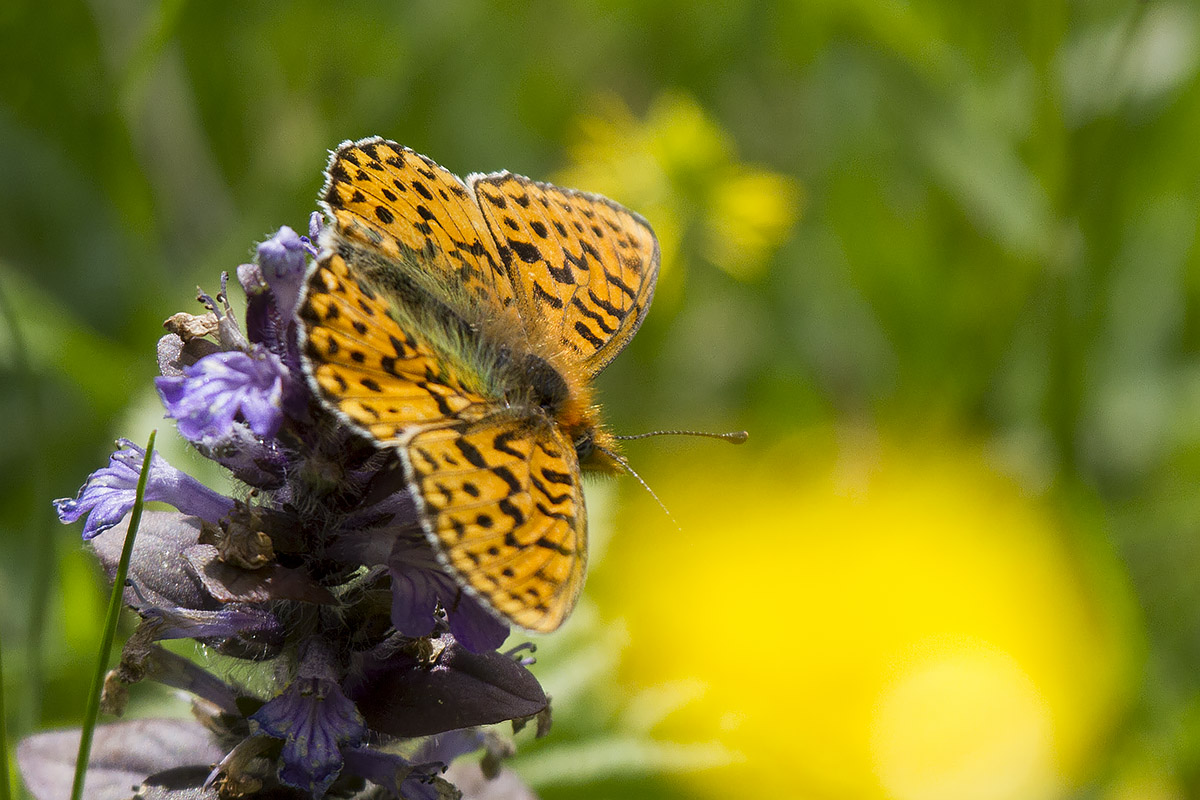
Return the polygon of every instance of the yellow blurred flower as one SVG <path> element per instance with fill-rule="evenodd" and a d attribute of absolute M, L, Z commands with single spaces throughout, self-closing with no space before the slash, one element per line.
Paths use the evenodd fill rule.
<path fill-rule="evenodd" d="M 569 147 L 572 165 L 556 178 L 563 185 L 584 186 L 619 200 L 648 218 L 662 242 L 664 281 L 677 281 L 676 270 L 688 239 L 693 236 L 698 253 L 734 277 L 746 281 L 760 275 L 772 253 L 784 240 L 799 215 L 802 194 L 796 183 L 785 176 L 739 163 L 732 140 L 692 98 L 679 94 L 664 94 L 653 103 L 644 120 L 638 120 L 619 99 L 609 97 L 598 102 L 600 112 L 579 122 L 575 140 Z"/>
<path fill-rule="evenodd" d="M 631 638 L 625 676 L 635 690 L 670 681 L 700 680 L 707 688 L 702 698 L 663 723 L 658 735 L 686 741 L 716 738 L 746 757 L 742 763 L 694 775 L 690 785 L 698 797 L 883 798 L 899 800 L 1031 800 L 1060 797 L 1083 778 L 1128 699 L 1131 652 L 1130 598 L 1115 557 L 1082 547 L 1061 514 L 993 470 L 980 448 L 952 440 L 847 444 L 826 432 L 684 458 L 676 455 L 637 465 L 679 518 L 683 530 L 675 530 L 650 498 L 627 497 L 609 551 L 589 590 L 607 613 L 625 617 Z"/>

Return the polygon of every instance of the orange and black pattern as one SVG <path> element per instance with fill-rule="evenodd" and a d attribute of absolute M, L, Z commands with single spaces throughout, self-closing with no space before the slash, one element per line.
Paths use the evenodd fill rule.
<path fill-rule="evenodd" d="M 445 365 L 417 332 L 402 330 L 380 292 L 352 273 L 342 255 L 330 254 L 319 261 L 308 280 L 306 295 L 299 314 L 307 332 L 304 349 L 313 382 L 320 396 L 348 420 L 382 443 L 401 443 L 415 428 L 480 414 L 489 401 L 465 389 L 458 377 L 447 372 Z"/>
<path fill-rule="evenodd" d="M 421 274 L 436 282 L 447 296 L 464 295 L 476 302 L 502 308 L 513 304 L 512 288 L 500 256 L 467 186 L 457 177 L 429 159 L 392 142 L 374 139 L 340 146 L 327 172 L 327 182 L 321 197 L 341 236 L 378 249 L 384 257 L 419 266 Z"/>
<path fill-rule="evenodd" d="M 381 447 L 395 448 L 417 497 L 422 526 L 445 567 L 499 616 L 533 631 L 553 631 L 569 614 L 582 588 L 586 565 L 586 522 L 577 442 L 590 447 L 599 429 L 585 384 L 624 347 L 641 322 L 653 294 L 659 259 L 657 240 L 644 220 L 609 200 L 503 173 L 473 176 L 465 183 L 427 158 L 397 144 L 377 138 L 342 144 L 332 157 L 322 198 L 332 223 L 321 240 L 322 252 L 309 273 L 300 309 L 304 360 L 309 381 L 323 404 Z M 500 331 L 504 343 L 487 340 Z"/>
<path fill-rule="evenodd" d="M 475 178 L 472 183 L 520 301 L 522 318 L 545 320 L 548 327 L 592 376 L 611 360 L 634 333 L 650 303 L 659 261 L 656 239 L 645 221 L 605 198 L 535 182 L 523 177 L 505 173 Z"/>
<path fill-rule="evenodd" d="M 584 505 L 578 479 L 579 469 L 573 448 L 553 426 L 533 428 L 503 416 L 473 425 L 417 433 L 407 448 L 408 459 L 425 508 L 436 525 L 434 531 L 446 564 L 502 615 L 528 630 L 555 630 L 573 605 L 582 586 L 586 560 Z"/>

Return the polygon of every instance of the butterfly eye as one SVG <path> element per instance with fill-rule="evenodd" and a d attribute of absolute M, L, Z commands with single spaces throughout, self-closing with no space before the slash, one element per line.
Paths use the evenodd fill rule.
<path fill-rule="evenodd" d="M 579 438 L 575 440 L 574 445 L 579 462 L 583 463 L 587 461 L 595 451 L 595 431 L 589 429 L 582 434 Z"/>
<path fill-rule="evenodd" d="M 521 361 L 520 369 L 524 384 L 532 389 L 534 402 L 551 415 L 556 415 L 570 395 L 570 388 L 561 373 L 545 360 L 533 354 L 527 354 Z"/>

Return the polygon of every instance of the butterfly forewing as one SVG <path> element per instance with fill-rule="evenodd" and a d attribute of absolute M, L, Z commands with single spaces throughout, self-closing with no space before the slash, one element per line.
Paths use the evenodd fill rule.
<path fill-rule="evenodd" d="M 606 198 L 539 183 L 506 172 L 469 178 L 499 250 L 506 261 L 523 320 L 538 320 L 592 376 L 609 363 L 634 334 L 651 302 L 659 265 L 658 241 L 645 220 Z"/>
<path fill-rule="evenodd" d="M 573 607 L 582 586 L 586 560 L 586 521 L 574 449 L 553 426 L 535 424 L 500 413 L 477 423 L 417 433 L 406 448 L 407 459 L 437 545 L 447 566 L 494 609 L 524 628 L 547 632 L 558 627 Z"/>
<path fill-rule="evenodd" d="M 457 298 L 503 310 L 513 304 L 513 293 L 502 259 L 468 187 L 458 177 L 427 158 L 393 142 L 376 138 L 341 144 L 330 161 L 322 200 L 340 235 L 377 249 L 412 275 L 433 282 L 447 299 Z"/>
<path fill-rule="evenodd" d="M 299 314 L 306 332 L 304 346 L 314 390 L 330 405 L 361 430 L 381 442 L 398 441 L 414 428 L 482 414 L 490 401 L 468 389 L 418 332 L 404 330 L 395 318 L 383 293 L 352 271 L 340 253 L 325 253 L 311 272 Z"/>

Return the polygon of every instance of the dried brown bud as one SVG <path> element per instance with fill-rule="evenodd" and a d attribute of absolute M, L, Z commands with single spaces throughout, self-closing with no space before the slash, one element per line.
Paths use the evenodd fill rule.
<path fill-rule="evenodd" d="M 175 313 L 164 322 L 164 327 L 170 332 L 179 336 L 186 342 L 192 339 L 211 335 L 217 332 L 219 324 L 218 316 L 211 311 L 201 315 L 194 315 L 183 312 Z"/>

